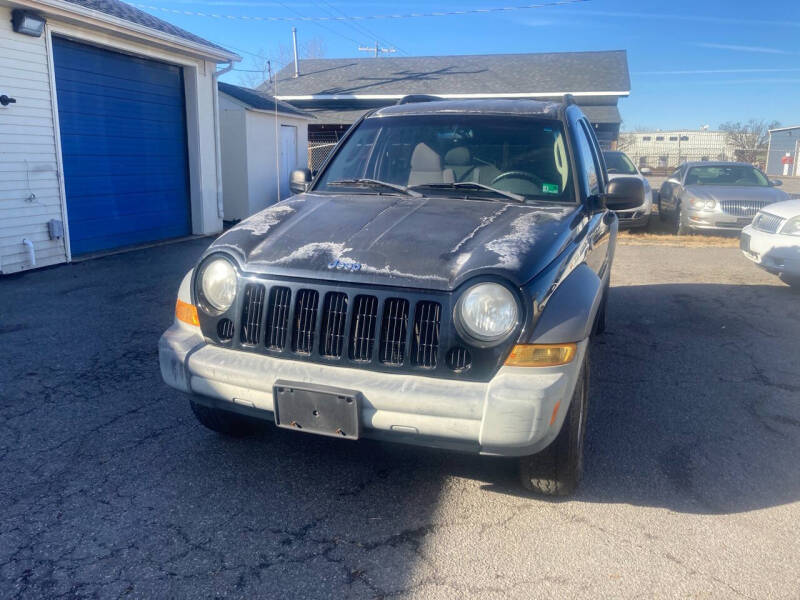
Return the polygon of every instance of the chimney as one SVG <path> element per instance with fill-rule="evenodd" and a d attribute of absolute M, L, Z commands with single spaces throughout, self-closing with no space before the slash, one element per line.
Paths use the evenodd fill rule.
<path fill-rule="evenodd" d="M 297 30 L 295 26 L 292 29 L 293 44 L 294 62 L 295 70 L 294 77 L 296 78 L 300 76 L 299 67 L 298 53 L 297 40 Z"/>

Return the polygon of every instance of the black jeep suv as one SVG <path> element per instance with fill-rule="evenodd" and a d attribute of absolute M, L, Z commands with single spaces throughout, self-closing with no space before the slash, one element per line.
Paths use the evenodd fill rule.
<path fill-rule="evenodd" d="M 590 336 L 602 332 L 618 222 L 612 211 L 640 205 L 645 191 L 639 178 L 609 179 L 592 127 L 575 103 L 546 103 L 524 100 L 407 102 L 371 112 L 352 127 L 313 180 L 307 169 L 292 173 L 293 196 L 249 218 L 217 238 L 180 285 L 175 322 L 159 341 L 162 376 L 168 384 L 191 394 L 191 405 L 200 422 L 213 430 L 234 435 L 247 433 L 264 420 L 294 430 L 351 439 L 368 437 L 519 458 L 523 486 L 548 494 L 567 494 L 576 487 L 581 474 L 587 409 Z"/>

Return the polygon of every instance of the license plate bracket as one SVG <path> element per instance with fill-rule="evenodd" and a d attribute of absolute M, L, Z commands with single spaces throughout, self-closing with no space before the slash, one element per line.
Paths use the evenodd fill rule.
<path fill-rule="evenodd" d="M 321 435 L 354 440 L 359 438 L 360 430 L 359 408 L 362 400 L 361 392 L 328 386 L 279 380 L 273 386 L 275 421 L 279 427 Z"/>

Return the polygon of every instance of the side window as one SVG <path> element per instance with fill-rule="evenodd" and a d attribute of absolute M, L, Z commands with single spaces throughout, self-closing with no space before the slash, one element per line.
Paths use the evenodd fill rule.
<path fill-rule="evenodd" d="M 598 175 L 598 169 L 593 149 L 582 123 L 578 122 L 575 131 L 576 152 L 580 163 L 579 168 L 579 172 L 581 176 L 581 182 L 584 187 L 584 191 L 587 196 L 595 195 L 600 193 L 600 185 Z"/>
<path fill-rule="evenodd" d="M 680 181 L 681 177 L 681 170 L 680 168 L 676 170 L 669 176 L 670 179 L 674 179 L 675 180 Z"/>

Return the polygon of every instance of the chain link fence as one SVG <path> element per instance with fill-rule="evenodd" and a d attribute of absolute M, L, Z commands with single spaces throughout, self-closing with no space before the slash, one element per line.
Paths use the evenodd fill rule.
<path fill-rule="evenodd" d="M 339 140 L 341 134 L 336 131 L 309 131 L 308 150 L 308 168 L 313 172 L 319 170 Z"/>

